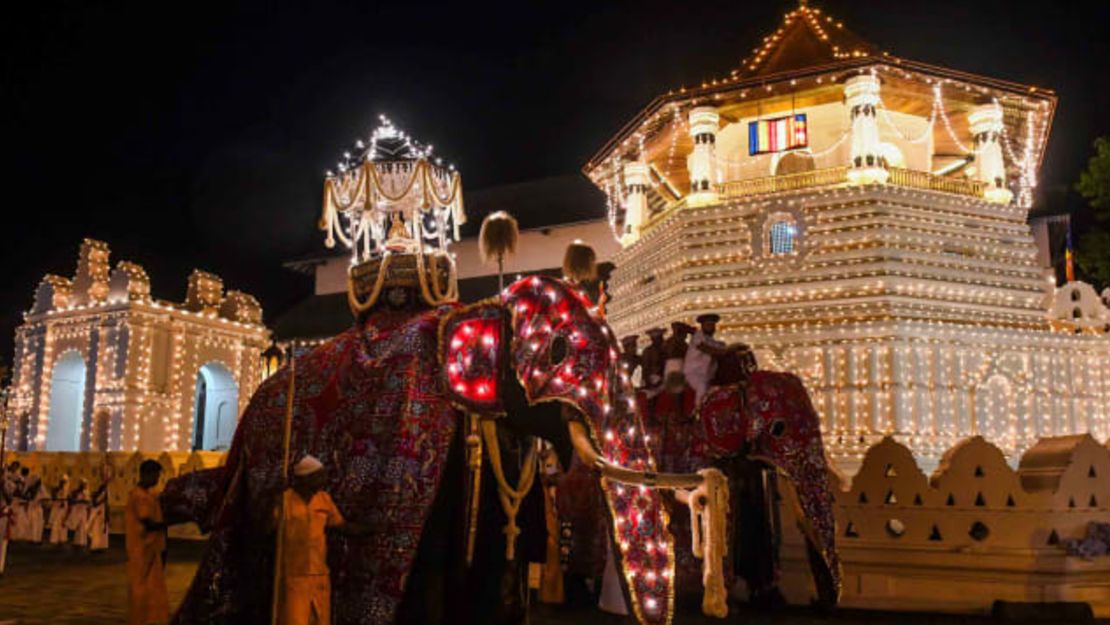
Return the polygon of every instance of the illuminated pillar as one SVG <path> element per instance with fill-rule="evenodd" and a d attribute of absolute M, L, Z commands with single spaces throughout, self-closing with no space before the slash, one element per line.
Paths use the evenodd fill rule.
<path fill-rule="evenodd" d="M 911 426 L 912 410 L 909 405 L 910 397 L 908 386 L 908 359 L 907 348 L 899 346 L 892 349 L 892 366 L 894 422 L 893 434 L 905 434 L 911 432 Z"/>
<path fill-rule="evenodd" d="M 1002 153 L 1001 138 L 1003 127 L 1003 111 L 996 101 L 975 107 L 969 114 L 969 125 L 975 144 L 977 166 L 976 171 L 976 178 L 987 185 L 984 191 L 984 200 L 1001 204 L 1009 204 L 1014 196 L 1007 186 L 1005 166 Z"/>
<path fill-rule="evenodd" d="M 877 120 L 877 113 L 879 102 L 880 82 L 877 76 L 865 74 L 847 80 L 844 88 L 847 107 L 850 113 L 852 139 L 851 146 L 851 161 L 848 174 L 848 182 L 859 185 L 885 183 L 889 176 L 880 148 L 880 138 Z"/>
<path fill-rule="evenodd" d="M 715 154 L 716 137 L 719 126 L 719 115 L 715 107 L 698 107 L 691 110 L 689 118 L 690 133 L 694 143 L 693 152 L 687 157 L 687 163 L 690 181 L 690 193 L 687 204 L 705 204 L 714 202 L 719 198 L 716 190 L 717 178 L 717 170 Z"/>
<path fill-rule="evenodd" d="M 630 244 L 640 237 L 640 229 L 648 213 L 647 198 L 647 189 L 649 182 L 649 173 L 647 164 L 639 161 L 626 163 L 624 167 L 624 174 L 626 194 L 625 199 L 625 207 L 626 211 L 621 242 L 624 246 Z"/>

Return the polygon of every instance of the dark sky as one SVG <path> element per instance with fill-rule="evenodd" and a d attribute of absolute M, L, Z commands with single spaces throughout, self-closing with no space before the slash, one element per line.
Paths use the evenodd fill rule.
<path fill-rule="evenodd" d="M 100 6 L 91 1 L 9 3 L 0 22 L 0 132 L 6 228 L 0 301 L 0 354 L 9 358 L 12 329 L 31 302 L 34 287 L 46 271 L 72 276 L 81 237 L 92 236 L 110 242 L 114 260 L 131 259 L 147 267 L 156 297 L 182 300 L 188 272 L 196 266 L 222 275 L 227 286 L 257 294 L 270 318 L 310 290 L 310 281 L 281 268 L 281 261 L 323 249 L 315 226 L 323 176 L 343 146 L 368 133 L 381 111 L 460 167 L 467 189 L 574 171 L 649 99 L 673 87 L 727 74 L 763 35 L 776 28 L 793 2 L 471 2 L 443 6 L 403 0 L 327 6 L 320 2 L 258 4 L 149 2 Z M 813 1 L 859 35 L 898 56 L 1056 89 L 1061 99 L 1042 184 L 1062 188 L 1075 179 L 1095 134 L 1110 134 L 1110 2 Z"/>

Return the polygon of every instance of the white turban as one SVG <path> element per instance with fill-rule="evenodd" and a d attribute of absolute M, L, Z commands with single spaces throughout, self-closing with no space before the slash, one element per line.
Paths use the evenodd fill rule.
<path fill-rule="evenodd" d="M 295 476 L 300 477 L 310 475 L 324 468 L 321 461 L 310 455 L 306 455 L 295 465 L 293 471 Z"/>

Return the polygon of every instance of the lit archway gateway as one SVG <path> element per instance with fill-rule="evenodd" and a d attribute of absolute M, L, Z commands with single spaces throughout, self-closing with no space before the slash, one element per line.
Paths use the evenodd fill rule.
<path fill-rule="evenodd" d="M 253 297 L 241 291 L 226 290 L 218 275 L 198 270 L 189 275 L 185 301 L 178 303 L 153 298 L 148 276 L 141 266 L 126 260 L 111 264 L 108 244 L 88 238 L 82 242 L 72 278 L 49 274 L 42 279 L 22 325 L 15 330 L 11 412 L 18 416 L 8 434 L 13 447 L 21 450 L 148 451 L 187 451 L 193 448 L 197 367 L 180 370 L 181 363 L 195 363 L 196 367 L 216 361 L 233 365 L 230 386 L 248 394 L 260 383 L 262 371 L 257 365 L 260 354 L 270 343 L 268 331 L 261 322 L 262 309 Z M 229 437 L 238 413 L 239 397 L 234 397 L 221 408 L 219 400 L 214 406 L 212 431 Z"/>
<path fill-rule="evenodd" d="M 223 450 L 229 447 L 237 424 L 238 410 L 238 387 L 232 374 L 223 364 L 211 362 L 201 367 L 197 374 L 194 399 L 193 422 L 193 448 L 197 450 Z"/>
<path fill-rule="evenodd" d="M 49 451 L 80 451 L 80 436 L 83 416 L 86 373 L 86 364 L 81 354 L 76 351 L 67 351 L 56 363 L 52 373 L 46 442 L 45 449 Z"/>

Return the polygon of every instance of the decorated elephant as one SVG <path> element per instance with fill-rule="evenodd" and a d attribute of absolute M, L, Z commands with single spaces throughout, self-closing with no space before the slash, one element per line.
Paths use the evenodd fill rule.
<path fill-rule="evenodd" d="M 628 603 L 642 623 L 668 623 L 673 609 L 673 541 L 665 526 L 660 488 L 704 488 L 705 476 L 658 474 L 645 442 L 642 423 L 629 385 L 617 366 L 619 350 L 610 330 L 580 291 L 558 280 L 535 277 L 514 282 L 493 300 L 469 306 L 447 303 L 429 307 L 413 293 L 386 293 L 384 304 L 367 311 L 352 329 L 301 356 L 262 384 L 242 417 L 224 467 L 179 478 L 168 485 L 162 503 L 169 517 L 196 521 L 212 533 L 200 567 L 176 618 L 177 623 L 262 623 L 270 609 L 274 538 L 259 531 L 286 481 L 283 471 L 283 420 L 291 415 L 290 456 L 294 461 L 307 453 L 325 460 L 329 492 L 347 518 L 374 529 L 368 537 L 328 536 L 335 623 L 452 622 L 494 622 L 503 615 L 487 613 L 499 593 L 486 591 L 490 582 L 514 578 L 513 546 L 527 489 L 528 461 L 511 468 L 504 442 L 536 434 L 598 469 Z M 485 444 L 487 464 L 478 472 L 466 470 L 477 462 L 467 448 Z M 481 475 L 480 496 L 467 505 L 476 474 Z M 512 514 L 496 515 L 498 498 Z"/>
<path fill-rule="evenodd" d="M 711 387 L 700 404 L 696 404 L 692 388 L 673 389 L 650 396 L 641 392 L 639 399 L 661 470 L 687 473 L 713 465 L 729 476 L 731 498 L 729 555 L 735 572 L 745 579 L 755 601 L 761 591 L 772 590 L 777 579 L 777 477 L 788 481 L 796 493 L 796 516 L 806 540 L 809 560 L 820 602 L 834 605 L 840 596 L 841 570 L 835 543 L 834 499 L 829 484 L 829 467 L 822 442 L 818 416 L 800 379 L 792 374 L 758 370 L 743 374 L 739 383 Z M 684 510 L 678 510 L 671 519 L 678 546 L 679 586 L 696 586 L 694 563 L 685 540 L 689 521 Z"/>

